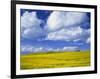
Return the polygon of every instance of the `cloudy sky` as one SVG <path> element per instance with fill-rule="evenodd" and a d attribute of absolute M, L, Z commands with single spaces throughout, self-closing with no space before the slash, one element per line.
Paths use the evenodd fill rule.
<path fill-rule="evenodd" d="M 63 51 L 70 50 L 89 50 L 90 48 L 90 13 L 84 12 L 63 11 L 59 11 L 41 10 L 36 10 L 26 9 L 22 9 L 20 10 L 21 22 L 21 53 L 37 52 L 42 51 L 60 51 L 65 50 Z"/>

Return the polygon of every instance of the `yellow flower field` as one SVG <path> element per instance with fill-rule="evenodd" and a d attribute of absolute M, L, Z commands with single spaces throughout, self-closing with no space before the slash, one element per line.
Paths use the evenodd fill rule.
<path fill-rule="evenodd" d="M 73 67 L 77 67 L 90 66 L 90 51 L 81 51 L 67 52 L 69 51 L 65 52 L 65 51 L 63 52 L 55 52 L 41 53 L 37 53 L 33 54 L 35 53 L 21 55 L 21 69 L 32 69 L 47 68 L 58 68 Z"/>

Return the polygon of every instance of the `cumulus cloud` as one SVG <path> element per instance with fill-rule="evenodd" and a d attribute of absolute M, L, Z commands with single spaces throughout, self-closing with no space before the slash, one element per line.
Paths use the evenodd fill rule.
<path fill-rule="evenodd" d="M 40 25 L 42 22 L 42 20 L 38 19 L 36 13 L 37 12 L 30 12 L 26 11 L 23 15 L 22 17 L 21 15 L 21 36 L 24 38 L 31 38 L 32 39 L 37 38 L 43 35 L 44 33 L 43 29 L 40 27 Z"/>
<path fill-rule="evenodd" d="M 63 21 L 59 18 L 63 18 L 63 14 L 60 13 L 62 12 L 55 11 L 53 12 L 52 12 L 47 21 L 46 29 L 49 31 L 54 31 L 62 28 L 63 22 L 62 24 Z"/>
<path fill-rule="evenodd" d="M 86 13 L 80 12 L 65 12 L 61 11 L 63 12 L 57 11 L 53 11 L 55 12 L 52 12 L 48 19 L 47 24 L 47 25 L 46 29 L 49 31 L 55 31 L 65 27 L 66 28 L 73 26 L 72 27 L 74 26 L 72 25 L 76 26 L 80 24 L 85 21 L 86 18 L 88 17 Z"/>
<path fill-rule="evenodd" d="M 21 27 L 25 27 L 26 28 L 30 27 L 37 26 L 40 24 L 41 20 L 38 19 L 36 15 L 36 12 L 29 12 L 27 11 L 23 13 L 23 16 L 21 16 Z"/>
<path fill-rule="evenodd" d="M 76 42 L 74 41 L 85 40 L 89 35 L 89 30 L 85 30 L 79 27 L 75 27 L 67 29 L 62 29 L 54 32 L 50 32 L 46 38 L 44 39 L 49 40 L 62 40 L 68 41 L 72 41 Z"/>
<path fill-rule="evenodd" d="M 83 12 L 66 12 L 54 11 L 49 17 L 47 21 L 47 23 L 46 28 L 49 33 L 48 34 L 46 38 L 44 39 L 49 40 L 58 40 L 73 41 L 86 40 L 87 38 L 90 34 L 90 33 L 89 29 L 85 29 L 81 28 L 81 24 L 85 22 L 88 18 L 87 14 Z"/>

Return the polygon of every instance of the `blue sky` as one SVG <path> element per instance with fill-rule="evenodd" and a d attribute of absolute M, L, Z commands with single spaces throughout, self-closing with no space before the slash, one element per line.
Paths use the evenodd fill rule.
<path fill-rule="evenodd" d="M 91 17 L 90 13 L 84 12 L 79 12 L 59 11 L 41 10 L 22 9 L 21 9 L 20 11 L 21 21 L 21 53 L 37 52 L 42 51 L 60 51 L 64 50 L 65 51 L 69 50 L 73 50 L 73 51 L 78 49 L 81 50 L 90 50 L 90 15 Z"/>

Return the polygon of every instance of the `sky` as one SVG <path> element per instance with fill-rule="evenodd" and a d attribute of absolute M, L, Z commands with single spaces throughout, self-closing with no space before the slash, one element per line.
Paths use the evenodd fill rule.
<path fill-rule="evenodd" d="M 90 16 L 91 16 L 89 12 L 84 12 L 66 11 L 60 11 L 40 10 L 26 9 L 22 9 L 20 10 L 21 24 L 21 40 L 20 38 L 21 44 L 21 53 L 29 53 L 33 52 L 34 53 L 39 52 L 56 51 L 68 51 L 85 50 L 90 50 L 90 18 L 91 20 Z"/>

